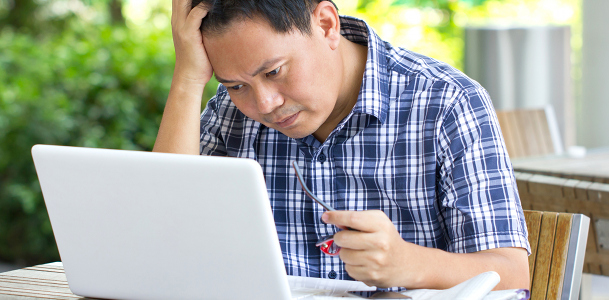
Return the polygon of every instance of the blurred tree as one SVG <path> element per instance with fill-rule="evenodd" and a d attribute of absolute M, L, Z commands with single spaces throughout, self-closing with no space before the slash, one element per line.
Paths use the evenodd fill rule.
<path fill-rule="evenodd" d="M 109 8 L 111 19 L 112 24 L 117 24 L 124 25 L 125 23 L 125 19 L 123 15 L 122 10 L 123 5 L 122 0 L 111 0 L 109 4 Z"/>
<path fill-rule="evenodd" d="M 40 5 L 34 0 L 10 0 L 6 3 L 7 7 L 7 11 L 5 18 L 0 20 L 1 27 L 9 26 L 16 29 L 29 28 L 33 28 L 36 23 L 36 19 L 33 17 L 36 13 Z"/>
<path fill-rule="evenodd" d="M 0 12 L 3 4 L 6 12 L 0 15 L 0 27 L 9 27 L 19 31 L 25 31 L 38 34 L 45 34 L 51 31 L 61 30 L 65 28 L 66 21 L 74 17 L 74 13 L 64 12 L 60 14 L 53 14 L 50 8 L 57 4 L 62 4 L 66 7 L 74 7 L 72 0 L 52 0 L 47 1 L 27 0 L 0 0 Z M 106 12 L 99 15 L 106 15 L 112 25 L 125 25 L 126 21 L 123 12 L 123 0 L 73 0 L 81 3 L 89 7 L 103 7 Z"/>

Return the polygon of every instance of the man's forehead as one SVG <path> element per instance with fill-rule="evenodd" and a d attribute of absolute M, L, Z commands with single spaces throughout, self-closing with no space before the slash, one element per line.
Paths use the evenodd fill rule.
<path fill-rule="evenodd" d="M 278 33 L 266 23 L 256 20 L 247 19 L 235 23 L 223 33 L 204 37 L 204 43 L 217 78 L 220 82 L 227 83 L 234 82 L 237 76 L 249 76 L 253 77 L 277 64 L 282 60 L 287 60 L 292 52 L 298 50 L 294 48 L 294 44 L 303 44 L 300 39 L 310 39 L 298 33 Z"/>
<path fill-rule="evenodd" d="M 253 25 L 257 25 L 257 27 L 264 28 L 270 32 L 277 34 L 285 34 L 274 29 L 270 21 L 263 17 L 258 15 L 259 14 L 255 14 L 250 16 L 246 15 L 241 15 L 237 16 L 232 19 L 226 24 L 213 26 L 211 25 L 207 26 L 203 25 L 201 28 L 203 36 L 206 36 L 212 38 L 222 36 L 234 30 L 243 30 Z"/>
<path fill-rule="evenodd" d="M 242 14 L 234 17 L 226 23 L 220 24 L 207 24 L 204 19 L 201 29 L 203 35 L 211 38 L 224 35 L 234 30 L 243 30 L 246 28 L 255 24 L 258 28 L 263 28 L 270 34 L 280 35 L 299 34 L 303 36 L 310 37 L 310 31 L 308 32 L 301 30 L 295 24 L 286 31 L 281 30 L 274 27 L 271 20 L 269 20 L 263 15 L 254 12 L 250 15 L 246 15 Z"/>

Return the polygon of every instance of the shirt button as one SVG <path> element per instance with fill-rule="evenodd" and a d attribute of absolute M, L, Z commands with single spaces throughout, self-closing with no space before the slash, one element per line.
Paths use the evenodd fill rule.
<path fill-rule="evenodd" d="M 326 157 L 323 153 L 318 156 L 318 160 L 322 163 L 326 161 Z"/>
<path fill-rule="evenodd" d="M 336 279 L 337 277 L 337 273 L 333 270 L 331 270 L 328 274 L 328 278 L 332 279 Z"/>

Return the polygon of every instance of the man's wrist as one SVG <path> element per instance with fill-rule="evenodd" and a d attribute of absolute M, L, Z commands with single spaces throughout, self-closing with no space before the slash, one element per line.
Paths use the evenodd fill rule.
<path fill-rule="evenodd" d="M 176 62 L 175 67 L 174 65 L 173 81 L 177 81 L 183 84 L 203 85 L 204 87 L 213 75 L 213 71 L 206 71 L 204 67 L 193 67 L 192 65 Z"/>
<path fill-rule="evenodd" d="M 451 258 L 446 257 L 451 254 L 439 249 L 422 246 L 410 243 L 404 241 L 403 248 L 407 250 L 401 251 L 404 254 L 399 259 L 403 271 L 396 277 L 399 278 L 399 283 L 394 285 L 404 287 L 411 289 L 432 288 L 438 286 L 443 279 L 444 274 L 449 267 L 444 263 Z"/>
<path fill-rule="evenodd" d="M 186 77 L 183 77 L 175 74 L 172 80 L 170 93 L 179 96 L 176 98 L 183 99 L 180 101 L 196 101 L 201 104 L 202 98 L 205 86 L 206 86 L 207 82 L 203 83 L 199 81 L 195 81 Z"/>

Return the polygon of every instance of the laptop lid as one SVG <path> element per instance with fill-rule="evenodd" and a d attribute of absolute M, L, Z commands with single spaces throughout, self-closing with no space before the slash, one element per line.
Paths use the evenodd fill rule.
<path fill-rule="evenodd" d="M 70 288 L 77 295 L 102 298 L 157 299 L 225 299 L 229 298 L 262 299 L 290 299 L 289 287 L 262 171 L 258 163 L 249 159 L 186 155 L 42 145 L 36 145 L 31 149 L 36 169 L 58 247 Z"/>

